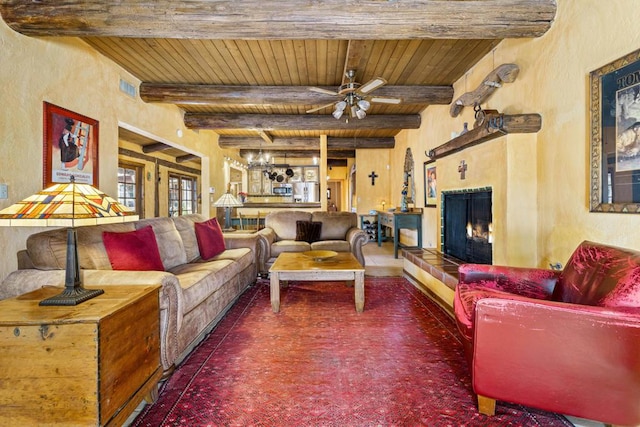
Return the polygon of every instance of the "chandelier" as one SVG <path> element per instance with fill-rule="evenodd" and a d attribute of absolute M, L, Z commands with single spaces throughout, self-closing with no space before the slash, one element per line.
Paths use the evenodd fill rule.
<path fill-rule="evenodd" d="M 255 160 L 252 155 L 247 156 L 248 168 L 269 168 L 270 164 L 270 155 L 267 153 L 263 154 L 261 146 L 258 155 Z"/>

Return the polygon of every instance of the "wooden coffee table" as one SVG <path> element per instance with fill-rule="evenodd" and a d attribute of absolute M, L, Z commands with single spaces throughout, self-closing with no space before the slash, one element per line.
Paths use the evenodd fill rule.
<path fill-rule="evenodd" d="M 280 254 L 270 269 L 270 296 L 273 313 L 279 312 L 280 304 L 280 281 L 294 280 L 303 281 L 353 281 L 355 290 L 355 306 L 357 312 L 362 312 L 364 308 L 364 268 L 350 252 L 341 252 L 335 257 L 322 261 L 315 261 L 300 253 L 287 252 Z"/>

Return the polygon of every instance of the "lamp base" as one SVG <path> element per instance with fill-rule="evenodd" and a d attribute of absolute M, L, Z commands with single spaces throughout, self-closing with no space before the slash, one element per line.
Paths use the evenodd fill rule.
<path fill-rule="evenodd" d="M 52 297 L 39 301 L 39 306 L 74 306 L 104 293 L 104 290 L 100 289 L 85 289 L 81 287 L 76 287 L 72 288 L 67 288 L 61 293 Z"/>

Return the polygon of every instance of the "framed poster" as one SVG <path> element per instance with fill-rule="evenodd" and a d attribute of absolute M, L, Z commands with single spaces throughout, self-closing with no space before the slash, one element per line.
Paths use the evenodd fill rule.
<path fill-rule="evenodd" d="M 49 103 L 44 102 L 43 152 L 43 184 L 45 188 L 55 183 L 70 182 L 71 175 L 75 177 L 75 182 L 89 184 L 98 187 L 98 145 L 99 125 L 98 121 Z"/>
<path fill-rule="evenodd" d="M 425 207 L 436 207 L 437 197 L 437 190 L 436 167 L 435 162 L 433 159 L 432 161 L 424 162 L 424 185 L 425 193 L 424 197 L 425 203 Z"/>
<path fill-rule="evenodd" d="M 640 213 L 640 49 L 590 73 L 590 116 L 591 134 L 590 165 L 591 169 L 590 202 L 590 211 L 595 212 Z"/>

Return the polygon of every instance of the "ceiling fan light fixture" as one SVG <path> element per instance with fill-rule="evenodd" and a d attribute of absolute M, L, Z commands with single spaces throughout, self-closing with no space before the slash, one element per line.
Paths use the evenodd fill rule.
<path fill-rule="evenodd" d="M 360 119 L 364 119 L 362 118 L 366 117 L 366 113 L 365 110 L 358 108 L 355 113 L 357 118 Z"/>
<path fill-rule="evenodd" d="M 370 104 L 371 105 L 369 101 L 362 99 L 357 102 L 358 107 L 362 110 L 365 111 L 366 111 L 370 108 Z"/>
<path fill-rule="evenodd" d="M 335 109 L 332 114 L 335 119 L 340 119 L 343 114 L 344 109 L 342 110 L 341 110 Z"/>
<path fill-rule="evenodd" d="M 342 111 L 346 108 L 347 104 L 347 102 L 343 100 L 337 103 L 336 102 L 335 109 L 338 111 Z"/>

